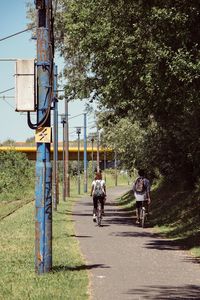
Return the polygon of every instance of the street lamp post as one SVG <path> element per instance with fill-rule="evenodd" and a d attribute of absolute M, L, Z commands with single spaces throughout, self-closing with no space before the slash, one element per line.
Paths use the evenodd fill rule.
<path fill-rule="evenodd" d="M 79 127 L 76 128 L 76 132 L 78 135 L 78 162 L 77 169 L 78 175 L 77 173 L 78 177 L 78 194 L 80 194 L 80 140 L 81 128 Z"/>
<path fill-rule="evenodd" d="M 106 149 L 104 149 L 104 179 L 106 183 Z"/>
<path fill-rule="evenodd" d="M 88 114 L 84 113 L 84 193 L 88 192 L 87 191 L 87 115 Z"/>
<path fill-rule="evenodd" d="M 99 130 L 97 127 L 97 172 L 101 171 L 100 170 L 100 164 L 99 149 Z"/>
<path fill-rule="evenodd" d="M 66 118 L 65 114 L 62 114 L 61 117 L 61 122 L 63 126 L 63 201 L 65 201 L 65 197 L 66 193 L 65 191 L 66 187 L 66 178 L 65 173 L 66 175 L 65 168 L 65 150 L 64 152 L 65 148 L 65 130 Z"/>
<path fill-rule="evenodd" d="M 92 146 L 92 179 L 94 179 L 94 139 L 92 136 L 91 140 Z"/>
<path fill-rule="evenodd" d="M 66 196 L 69 197 L 70 197 L 70 185 L 69 168 L 69 124 L 68 115 L 69 117 L 68 110 L 68 103 L 69 101 L 66 97 L 65 102 L 65 114 L 66 118 L 65 133 L 65 172 L 66 180 L 65 178 L 66 184 L 66 190 L 65 188 Z"/>
<path fill-rule="evenodd" d="M 115 186 L 117 186 L 117 152 L 115 149 L 115 154 L 114 152 L 115 156 L 114 158 L 115 172 Z"/>

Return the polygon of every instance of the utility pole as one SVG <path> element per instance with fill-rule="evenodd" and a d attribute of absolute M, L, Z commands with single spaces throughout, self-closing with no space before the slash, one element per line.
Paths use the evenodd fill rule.
<path fill-rule="evenodd" d="M 106 149 L 104 149 L 104 179 L 106 183 Z"/>
<path fill-rule="evenodd" d="M 117 152 L 115 149 L 115 156 L 114 161 L 115 163 L 114 162 L 115 168 L 115 186 L 117 186 Z"/>
<path fill-rule="evenodd" d="M 87 115 L 88 114 L 84 113 L 84 193 L 88 192 L 87 191 Z"/>
<path fill-rule="evenodd" d="M 66 180 L 65 178 L 66 184 L 66 188 L 65 193 L 66 191 L 66 197 L 70 197 L 70 184 L 69 167 L 69 129 L 68 112 L 68 100 L 66 97 L 65 102 L 65 117 L 66 121 L 65 128 L 65 172 Z"/>
<path fill-rule="evenodd" d="M 78 185 L 78 194 L 80 194 L 80 140 L 81 128 L 79 127 L 76 128 L 76 132 L 78 135 L 78 162 L 77 169 L 78 169 L 77 171 L 78 175 L 77 173 L 78 179 L 77 177 L 78 181 L 77 179 Z"/>
<path fill-rule="evenodd" d="M 94 139 L 92 136 L 91 140 L 92 146 L 92 181 L 94 178 Z"/>
<path fill-rule="evenodd" d="M 58 75 L 57 66 L 54 66 L 54 109 L 53 113 L 54 117 L 54 125 L 53 138 L 54 136 L 53 143 L 54 147 L 52 148 L 54 149 L 53 156 L 53 204 L 54 210 L 57 210 L 57 205 L 59 202 L 59 187 L 58 168 L 58 106 L 57 87 L 57 77 Z"/>
<path fill-rule="evenodd" d="M 44 141 L 44 134 L 50 127 L 50 113 L 52 97 L 52 84 L 53 80 L 50 75 L 53 74 L 53 47 L 51 37 L 52 34 L 51 29 L 51 25 L 52 1 L 48 0 L 36 0 L 35 3 L 38 17 L 37 22 L 37 92 L 37 128 L 41 130 L 41 134 L 43 133 L 43 137 L 41 136 L 41 142 L 37 142 L 36 178 L 36 190 L 35 194 L 36 198 L 35 204 L 36 208 L 35 218 L 36 216 L 35 229 L 35 269 L 38 274 L 49 272 L 52 268 L 52 190 L 51 183 L 52 171 L 50 159 L 50 139 L 46 142 Z"/>
<path fill-rule="evenodd" d="M 97 127 L 97 172 L 101 171 L 100 170 L 100 164 L 99 149 L 99 130 Z"/>
<path fill-rule="evenodd" d="M 61 117 L 61 122 L 63 126 L 63 150 L 62 148 L 63 152 L 62 150 L 63 155 L 62 159 L 63 163 L 63 201 L 65 201 L 66 193 L 66 170 L 65 166 L 66 168 L 65 159 L 65 129 L 66 119 L 65 114 L 62 114 Z"/>

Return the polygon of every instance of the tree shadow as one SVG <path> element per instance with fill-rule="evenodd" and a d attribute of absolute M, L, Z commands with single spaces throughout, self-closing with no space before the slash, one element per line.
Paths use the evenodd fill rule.
<path fill-rule="evenodd" d="M 171 239 L 167 239 L 163 238 L 158 239 L 158 238 L 152 241 L 146 245 L 147 248 L 161 250 L 189 250 L 193 247 L 198 246 L 200 245 L 200 232 L 198 232 L 196 233 L 186 237 L 180 238 L 174 239 L 176 240 Z"/>
<path fill-rule="evenodd" d="M 144 231 L 136 232 L 130 232 L 126 231 L 128 232 L 116 232 L 111 234 L 112 236 L 123 237 L 134 237 L 132 238 L 142 237 L 146 238 L 147 237 L 151 237 L 155 235 L 152 234 Z"/>
<path fill-rule="evenodd" d="M 70 215 L 75 216 L 82 216 L 80 217 L 84 216 L 82 217 L 87 216 L 92 216 L 92 212 L 90 213 L 73 213 Z"/>
<path fill-rule="evenodd" d="M 86 265 L 72 266 L 68 266 L 62 265 L 54 266 L 52 267 L 52 271 L 53 273 L 67 271 L 74 271 L 89 270 L 99 268 L 110 268 L 110 266 L 107 266 L 103 264 L 92 264 L 90 265 Z"/>
<path fill-rule="evenodd" d="M 175 286 L 150 286 L 139 289 L 135 289 L 128 291 L 128 294 L 134 295 L 138 297 L 139 300 L 140 298 L 141 297 L 143 298 L 141 299 L 152 300 L 164 300 L 168 299 L 177 300 L 175 299 L 187 300 L 200 299 L 200 286 L 194 285 L 184 285 L 179 287 Z"/>
<path fill-rule="evenodd" d="M 92 238 L 92 236 L 84 235 L 77 235 L 74 234 L 70 235 L 70 237 L 81 238 Z"/>

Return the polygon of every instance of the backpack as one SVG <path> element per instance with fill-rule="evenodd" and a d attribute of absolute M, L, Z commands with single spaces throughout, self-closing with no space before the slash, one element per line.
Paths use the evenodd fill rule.
<path fill-rule="evenodd" d="M 134 191 L 137 193 L 141 193 L 141 194 L 145 192 L 146 191 L 146 187 L 145 185 L 144 178 L 142 177 L 140 177 L 136 179 L 134 187 Z"/>
<path fill-rule="evenodd" d="M 94 189 L 93 196 L 98 197 L 104 197 L 104 191 L 101 184 L 101 181 L 95 181 L 95 185 Z"/>

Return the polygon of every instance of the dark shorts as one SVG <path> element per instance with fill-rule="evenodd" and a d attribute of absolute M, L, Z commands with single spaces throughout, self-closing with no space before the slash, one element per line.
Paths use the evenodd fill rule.
<path fill-rule="evenodd" d="M 93 197 L 93 204 L 95 209 L 97 209 L 97 204 L 98 200 L 99 200 L 101 204 L 101 208 L 104 209 L 104 197 Z"/>
<path fill-rule="evenodd" d="M 136 208 L 138 209 L 142 207 L 142 205 L 144 205 L 146 209 L 147 207 L 148 209 L 148 201 L 146 200 L 144 201 L 136 201 Z"/>

